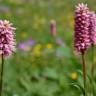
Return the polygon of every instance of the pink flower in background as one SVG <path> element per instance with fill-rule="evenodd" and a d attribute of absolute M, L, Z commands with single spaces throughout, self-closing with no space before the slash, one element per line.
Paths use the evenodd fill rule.
<path fill-rule="evenodd" d="M 35 42 L 33 39 L 28 39 L 30 40 L 27 40 L 26 44 L 32 46 L 36 43 Z"/>
<path fill-rule="evenodd" d="M 14 32 L 16 29 L 13 27 L 12 26 L 13 24 L 6 20 L 0 20 L 0 55 L 2 55 L 7 56 L 13 54 L 11 53 L 15 51 L 15 45 L 16 45 L 14 37 L 15 33 Z"/>
<path fill-rule="evenodd" d="M 91 44 L 96 44 L 96 14 L 94 12 L 90 12 L 90 21 L 89 30 L 90 40 Z"/>
<path fill-rule="evenodd" d="M 50 24 L 51 34 L 52 36 L 56 36 L 56 21 L 55 20 L 51 20 Z"/>
<path fill-rule="evenodd" d="M 61 45 L 65 44 L 64 43 L 62 39 L 61 38 L 57 38 L 56 40 L 56 44 Z"/>
<path fill-rule="evenodd" d="M 29 51 L 30 50 L 33 45 L 34 47 L 35 41 L 32 39 L 28 39 L 27 41 L 21 42 L 18 44 L 18 48 L 21 50 L 25 51 Z"/>
<path fill-rule="evenodd" d="M 89 18 L 90 14 L 89 16 L 89 10 L 86 4 L 81 3 L 80 5 L 79 3 L 77 7 L 76 5 L 75 18 L 75 30 L 74 41 L 74 45 L 75 49 L 79 52 L 85 51 L 89 46 L 90 44 L 89 27 L 90 21 L 89 23 Z"/>
<path fill-rule="evenodd" d="M 23 42 L 21 42 L 18 46 L 19 49 L 24 50 L 26 48 L 26 44 Z"/>

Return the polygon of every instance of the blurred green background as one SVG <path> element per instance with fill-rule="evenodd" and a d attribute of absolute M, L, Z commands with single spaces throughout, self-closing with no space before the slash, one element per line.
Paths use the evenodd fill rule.
<path fill-rule="evenodd" d="M 82 86 L 82 80 L 81 76 L 78 71 L 82 69 L 80 57 L 77 53 L 74 52 L 73 44 L 74 24 L 74 13 L 75 7 L 79 2 L 83 2 L 88 4 L 89 8 L 92 10 L 96 10 L 96 0 L 0 0 L 0 19 L 6 19 L 11 21 L 17 29 L 16 32 L 17 49 L 16 53 L 14 53 L 12 57 L 6 59 L 5 63 L 4 76 L 3 92 L 4 96 L 81 96 L 81 91 L 71 85 L 73 83 L 77 83 L 79 82 Z M 50 31 L 50 21 L 52 20 L 56 20 L 57 32 L 56 37 L 51 36 Z M 90 63 L 89 57 L 86 58 L 89 60 L 88 63 Z"/>

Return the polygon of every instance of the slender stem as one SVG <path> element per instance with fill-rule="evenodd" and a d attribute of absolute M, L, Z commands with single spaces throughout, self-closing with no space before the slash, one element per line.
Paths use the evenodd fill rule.
<path fill-rule="evenodd" d="M 2 96 L 2 91 L 3 81 L 3 77 L 4 65 L 4 59 L 3 54 L 1 58 L 2 58 L 1 70 L 1 74 L 0 85 L 0 96 Z"/>
<path fill-rule="evenodd" d="M 86 96 L 86 70 L 85 57 L 85 53 L 86 52 L 82 51 L 82 57 L 83 69 L 82 68 L 83 72 L 83 79 L 84 85 L 84 89 L 85 93 L 84 91 L 84 96 Z"/>

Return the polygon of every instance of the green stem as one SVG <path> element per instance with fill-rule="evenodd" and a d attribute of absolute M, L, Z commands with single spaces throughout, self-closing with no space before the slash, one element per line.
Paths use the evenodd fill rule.
<path fill-rule="evenodd" d="M 82 68 L 83 72 L 83 79 L 84 85 L 84 89 L 85 93 L 84 91 L 84 96 L 86 96 L 86 68 L 85 57 L 85 53 L 86 52 L 82 51 L 82 57 L 83 69 Z"/>
<path fill-rule="evenodd" d="M 2 60 L 1 68 L 1 72 L 0 85 L 0 96 L 2 96 L 2 91 L 3 81 L 3 77 L 4 65 L 4 59 L 3 55 L 1 56 Z"/>

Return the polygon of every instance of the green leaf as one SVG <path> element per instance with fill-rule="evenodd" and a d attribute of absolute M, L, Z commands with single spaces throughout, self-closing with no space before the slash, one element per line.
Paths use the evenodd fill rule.
<path fill-rule="evenodd" d="M 44 70 L 46 71 L 43 72 L 43 76 L 44 76 L 48 78 L 50 78 L 50 81 L 52 79 L 57 80 L 58 79 L 58 75 L 55 69 L 48 68 Z"/>
<path fill-rule="evenodd" d="M 84 89 L 81 85 L 73 83 L 71 85 L 75 87 L 80 91 L 81 91 L 83 95 L 85 93 Z"/>

